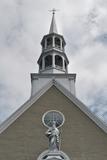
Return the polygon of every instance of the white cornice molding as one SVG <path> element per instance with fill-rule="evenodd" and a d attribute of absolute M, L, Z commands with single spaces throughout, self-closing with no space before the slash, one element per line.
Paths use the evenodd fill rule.
<path fill-rule="evenodd" d="M 49 78 L 54 77 L 54 79 L 57 78 L 69 78 L 75 81 L 76 81 L 76 74 L 75 73 L 71 74 L 57 74 L 59 73 L 55 74 L 55 72 L 53 76 L 53 74 L 47 74 L 49 73 L 45 74 L 47 73 L 44 74 L 32 73 L 31 74 L 31 80 L 33 80 L 39 78 Z"/>
<path fill-rule="evenodd" d="M 106 133 L 107 133 L 107 124 L 98 117 L 91 112 L 85 105 L 72 94 L 55 80 L 56 79 L 52 79 L 50 82 L 32 97 L 24 104 L 15 112 L 6 120 L 0 125 L 0 133 L 1 133 L 7 128 L 19 117 L 33 104 L 47 91 L 53 86 L 54 86 L 60 91 L 69 99 L 82 111 L 98 126 Z"/>

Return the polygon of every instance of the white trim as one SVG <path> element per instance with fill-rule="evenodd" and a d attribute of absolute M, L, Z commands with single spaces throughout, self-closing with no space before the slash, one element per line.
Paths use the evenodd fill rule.
<path fill-rule="evenodd" d="M 54 72 L 54 75 L 50 73 L 40 74 L 36 73 L 32 73 L 31 76 L 31 80 L 34 80 L 36 78 L 49 78 L 50 76 L 50 78 L 54 76 L 56 78 L 72 78 L 70 79 L 76 81 L 76 74 L 75 73 L 73 74 L 63 74 L 59 73 L 55 74 Z"/>
<path fill-rule="evenodd" d="M 94 124 L 97 124 L 103 131 L 107 133 L 107 124 L 96 115 L 93 114 L 95 113 L 92 113 L 86 105 L 85 105 L 71 93 L 65 88 L 60 85 L 59 83 L 55 83 L 56 88 L 58 89 L 67 97 L 82 111 L 94 122 L 96 123 Z"/>
<path fill-rule="evenodd" d="M 85 105 L 72 94 L 66 89 L 55 80 L 54 79 L 52 80 L 43 88 L 32 97 L 15 112 L 5 121 L 0 125 L 0 133 L 1 133 L 7 128 L 20 116 L 34 103 L 48 90 L 53 86 L 54 86 L 58 89 L 68 98 L 82 111 L 94 122 L 106 133 L 107 133 L 107 124 L 103 121 L 97 116 L 92 113 Z"/>
<path fill-rule="evenodd" d="M 35 96 L 31 96 L 33 97 L 26 102 L 17 110 L 7 119 L 0 125 L 0 133 L 1 133 L 7 128 L 19 117 L 34 103 L 46 92 L 50 87 L 51 89 L 52 84 L 51 80 L 47 85 L 38 92 L 37 92 Z"/>

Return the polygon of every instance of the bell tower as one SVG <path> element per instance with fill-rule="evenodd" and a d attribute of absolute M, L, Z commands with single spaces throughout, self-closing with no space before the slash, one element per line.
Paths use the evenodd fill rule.
<path fill-rule="evenodd" d="M 42 48 L 42 52 L 40 57 L 38 61 L 39 69 L 39 73 L 68 73 L 68 66 L 69 62 L 67 57 L 65 53 L 65 47 L 66 43 L 62 35 L 58 34 L 57 28 L 55 20 L 55 10 L 53 10 L 53 12 L 51 24 L 49 32 L 49 34 L 45 35 L 42 40 L 41 42 Z"/>
<path fill-rule="evenodd" d="M 69 74 L 68 71 L 68 67 L 69 61 L 66 55 L 65 51 L 65 47 L 66 43 L 63 36 L 58 33 L 56 24 L 55 19 L 55 9 L 53 9 L 52 12 L 52 19 L 50 27 L 49 33 L 43 36 L 43 38 L 41 42 L 42 50 L 41 54 L 37 62 L 39 66 L 39 70 L 38 73 L 32 73 L 31 76 L 31 85 L 32 87 L 31 92 L 31 96 L 34 96 L 37 92 L 41 90 L 41 88 L 45 87 L 48 85 L 54 85 L 54 83 L 57 83 L 58 85 L 62 85 L 65 89 L 71 92 L 71 93 L 75 95 L 75 86 L 76 74 Z"/>

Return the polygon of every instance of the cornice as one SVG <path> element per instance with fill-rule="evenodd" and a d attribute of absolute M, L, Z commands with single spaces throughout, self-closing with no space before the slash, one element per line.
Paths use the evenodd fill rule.
<path fill-rule="evenodd" d="M 47 73 L 43 74 L 35 73 L 31 73 L 31 80 L 34 80 L 40 78 L 49 78 L 53 79 L 58 78 L 69 78 L 67 79 L 76 81 L 76 74 L 75 73 L 71 74 L 51 74 L 49 73 L 45 74 Z"/>

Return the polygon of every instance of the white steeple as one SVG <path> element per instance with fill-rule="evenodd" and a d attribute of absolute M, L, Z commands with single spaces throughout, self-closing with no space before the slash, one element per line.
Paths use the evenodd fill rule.
<path fill-rule="evenodd" d="M 52 18 L 49 34 L 45 35 L 43 38 L 41 43 L 42 47 L 42 52 L 38 61 L 39 67 L 39 73 L 50 73 L 48 74 L 57 73 L 61 73 L 63 74 L 68 73 L 68 66 L 69 62 L 65 52 L 65 47 L 66 43 L 62 35 L 58 34 L 56 25 L 55 20 L 55 11 L 57 10 L 53 9 L 52 12 L 53 12 L 52 14 Z"/>
<path fill-rule="evenodd" d="M 53 14 L 51 24 L 49 34 L 54 33 L 58 33 L 57 30 L 57 28 L 55 20 L 55 11 L 57 10 L 54 9 L 52 10 Z"/>
<path fill-rule="evenodd" d="M 48 84 L 52 84 L 52 85 L 57 82 L 60 85 L 70 92 L 75 95 L 75 84 L 76 74 L 69 74 L 68 71 L 68 67 L 69 61 L 66 55 L 65 51 L 65 47 L 66 43 L 63 36 L 58 33 L 55 21 L 55 9 L 54 9 L 50 12 L 54 12 L 52 14 L 52 19 L 49 34 L 43 36 L 41 43 L 42 49 L 41 55 L 40 56 L 37 62 L 39 66 L 39 70 L 38 73 L 31 74 L 31 84 L 32 82 L 31 96 L 33 96 L 43 88 L 47 86 Z"/>

